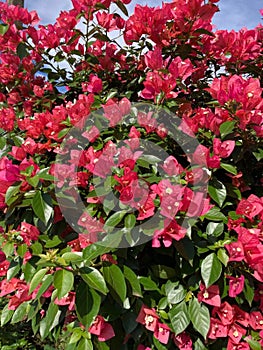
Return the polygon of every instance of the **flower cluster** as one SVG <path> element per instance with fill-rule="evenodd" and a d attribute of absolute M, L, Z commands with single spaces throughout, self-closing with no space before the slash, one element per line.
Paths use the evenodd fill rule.
<path fill-rule="evenodd" d="M 263 112 L 262 91 L 262 26 L 238 31 L 214 30 L 212 18 L 219 8 L 218 0 L 174 0 L 159 7 L 137 5 L 130 16 L 126 7 L 131 0 L 72 0 L 72 9 L 61 12 L 54 24 L 40 25 L 37 13 L 1 2 L 0 52 L 0 300 L 1 326 L 28 322 L 44 344 L 47 338 L 67 350 L 82 349 L 129 349 L 144 350 L 169 348 L 182 350 L 201 349 L 254 350 L 263 347 L 263 252 L 262 133 Z"/>

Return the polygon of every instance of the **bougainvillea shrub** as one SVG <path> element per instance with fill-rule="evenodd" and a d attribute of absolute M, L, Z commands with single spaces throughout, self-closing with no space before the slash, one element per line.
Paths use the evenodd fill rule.
<path fill-rule="evenodd" d="M 230 31 L 213 29 L 212 18 L 220 6 L 217 0 L 175 0 L 158 7 L 136 5 L 131 16 L 127 10 L 128 0 L 72 0 L 72 10 L 61 12 L 54 24 L 40 25 L 37 13 L 1 2 L 0 47 L 0 125 L 1 129 L 0 190 L 0 273 L 1 325 L 25 323 L 40 341 L 52 343 L 55 349 L 133 349 L 137 350 L 196 349 L 259 350 L 263 345 L 263 254 L 262 133 L 263 108 L 262 95 L 262 25 L 250 30 Z"/>

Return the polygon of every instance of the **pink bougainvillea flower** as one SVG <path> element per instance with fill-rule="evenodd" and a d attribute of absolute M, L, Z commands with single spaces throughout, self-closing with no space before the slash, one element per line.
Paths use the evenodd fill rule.
<path fill-rule="evenodd" d="M 236 305 L 233 305 L 234 315 L 235 315 L 234 318 L 236 323 L 240 324 L 245 327 L 248 327 L 250 320 L 249 314 L 241 309 Z"/>
<path fill-rule="evenodd" d="M 71 311 L 75 309 L 75 292 L 69 292 L 66 296 L 60 299 L 56 298 L 54 301 L 54 303 L 60 306 L 68 305 L 68 310 Z"/>
<path fill-rule="evenodd" d="M 219 288 L 217 285 L 213 285 L 207 288 L 206 288 L 204 284 L 201 283 L 200 287 L 200 291 L 198 294 L 198 301 L 206 303 L 210 305 L 220 307 L 221 303 L 220 292 Z"/>
<path fill-rule="evenodd" d="M 96 236 L 97 233 L 105 232 L 103 228 L 104 224 L 100 221 L 94 217 L 90 216 L 87 212 L 84 212 L 80 217 L 78 221 L 78 225 L 79 225 L 87 230 L 88 234 L 88 238 L 93 242 L 96 242 L 97 239 Z"/>
<path fill-rule="evenodd" d="M 250 313 L 250 321 L 249 323 L 251 327 L 255 330 L 263 330 L 263 316 L 261 312 L 259 311 L 254 311 Z"/>
<path fill-rule="evenodd" d="M 25 222 L 22 222 L 20 228 L 20 234 L 26 244 L 30 244 L 30 241 L 36 241 L 38 238 L 40 234 L 40 233 L 37 227 L 34 226 Z"/>
<path fill-rule="evenodd" d="M 212 339 L 223 338 L 227 337 L 228 333 L 228 327 L 225 325 L 218 319 L 211 317 L 210 320 L 210 328 L 208 333 L 207 338 Z"/>
<path fill-rule="evenodd" d="M 98 340 L 103 342 L 108 340 L 114 337 L 115 335 L 114 329 L 113 328 L 110 324 L 106 322 L 102 316 L 98 315 L 93 323 L 89 329 L 89 331 L 90 333 L 98 336 Z"/>
<path fill-rule="evenodd" d="M 147 329 L 153 332 L 154 332 L 157 326 L 159 318 L 156 312 L 153 308 L 151 309 L 144 305 L 142 305 L 140 312 L 136 319 L 137 322 L 143 324 L 146 328 Z"/>
<path fill-rule="evenodd" d="M 235 141 L 231 140 L 223 141 L 223 142 L 219 139 L 218 138 L 214 138 L 213 141 L 213 150 L 214 154 L 222 158 L 226 158 L 230 156 L 230 155 L 233 151 L 235 146 Z"/>
<path fill-rule="evenodd" d="M 233 242 L 229 244 L 224 245 L 227 250 L 229 254 L 229 261 L 243 261 L 245 258 L 245 254 L 243 244 L 240 242 Z"/>
<path fill-rule="evenodd" d="M 154 337 L 160 341 L 161 343 L 166 344 L 168 343 L 170 334 L 170 328 L 165 324 L 163 324 L 158 322 L 156 327 L 154 331 Z"/>
<path fill-rule="evenodd" d="M 0 265 L 2 263 L 6 260 L 6 256 L 4 252 L 2 251 L 0 251 Z"/>
<path fill-rule="evenodd" d="M 91 74 L 89 78 L 89 82 L 87 83 L 82 83 L 82 90 L 85 92 L 95 93 L 99 93 L 103 88 L 102 80 L 95 75 L 93 74 Z"/>
<path fill-rule="evenodd" d="M 199 144 L 194 152 L 192 156 L 194 162 L 197 164 L 211 168 L 216 168 L 216 169 L 220 167 L 220 159 L 218 155 L 217 155 L 210 156 L 210 154 L 209 150 L 206 146 Z"/>
<path fill-rule="evenodd" d="M 230 297 L 235 297 L 243 291 L 244 287 L 244 285 L 245 279 L 243 275 L 239 276 L 241 277 L 236 277 L 230 276 L 226 277 L 229 279 L 229 291 L 228 293 Z"/>
<path fill-rule="evenodd" d="M 6 276 L 8 269 L 10 265 L 10 262 L 6 260 L 1 263 L 0 264 L 0 277 L 2 277 Z"/>
<path fill-rule="evenodd" d="M 15 293 L 14 295 L 10 296 L 10 299 L 8 305 L 8 309 L 11 310 L 16 310 L 19 305 L 26 301 L 31 300 L 32 296 L 29 295 L 29 285 L 27 285 L 24 281 L 20 281 L 20 282 L 16 284 Z"/>
<path fill-rule="evenodd" d="M 234 317 L 234 310 L 232 306 L 227 302 L 223 302 L 220 307 L 214 307 L 212 311 L 212 314 L 213 318 L 216 314 L 218 316 L 223 324 L 224 325 L 229 325 L 233 323 Z"/>
<path fill-rule="evenodd" d="M 145 63 L 147 67 L 153 70 L 163 69 L 163 64 L 164 64 L 162 56 L 162 51 L 160 47 L 156 45 L 153 51 L 148 51 L 144 56 Z"/>
<path fill-rule="evenodd" d="M 234 343 L 239 344 L 242 338 L 247 332 L 247 330 L 240 325 L 235 322 L 230 326 L 228 331 L 228 335 Z"/>
<path fill-rule="evenodd" d="M 145 345 L 139 344 L 137 350 L 151 350 L 151 348 L 147 347 L 143 346 Z"/>
<path fill-rule="evenodd" d="M 113 14 L 108 13 L 105 11 L 101 12 L 98 12 L 96 15 L 97 20 L 99 25 L 106 29 L 106 30 L 110 32 L 110 31 L 118 29 L 116 25 L 116 21 Z"/>
<path fill-rule="evenodd" d="M 240 201 L 236 210 L 236 213 L 240 215 L 244 215 L 245 216 L 251 220 L 263 211 L 263 204 L 261 199 L 254 195 L 250 195 L 247 199 L 243 199 Z"/>
<path fill-rule="evenodd" d="M 6 185 L 7 187 L 11 185 L 15 182 L 19 180 L 19 170 L 18 166 L 13 164 L 7 157 L 4 157 L 0 159 L 0 175 L 1 187 Z"/>
<path fill-rule="evenodd" d="M 238 343 L 235 343 L 230 337 L 229 341 L 228 339 L 227 350 L 249 350 L 251 349 L 248 343 L 244 342 L 242 342 L 242 341 L 237 344 Z"/>
<path fill-rule="evenodd" d="M 21 146 L 23 150 L 27 153 L 31 155 L 35 154 L 37 152 L 38 146 L 37 144 L 32 138 L 28 137 Z"/>
<path fill-rule="evenodd" d="M 153 132 L 156 129 L 157 125 L 157 120 L 153 117 L 153 113 L 151 112 L 146 113 L 140 112 L 139 112 L 137 117 L 138 123 L 141 127 L 144 127 L 147 133 Z"/>
<path fill-rule="evenodd" d="M 192 341 L 190 337 L 186 332 L 183 332 L 173 337 L 175 345 L 181 350 L 191 350 L 193 349 L 192 345 L 193 345 Z"/>
<path fill-rule="evenodd" d="M 145 202 L 143 204 L 139 204 L 138 209 L 139 209 L 139 213 L 137 217 L 137 220 L 143 220 L 150 217 L 154 215 L 155 211 L 155 206 L 154 202 L 155 194 L 149 194 Z"/>
<path fill-rule="evenodd" d="M 179 174 L 183 171 L 183 167 L 179 164 L 176 158 L 172 156 L 170 156 L 164 161 L 164 165 L 162 167 L 166 173 L 170 176 L 178 175 Z"/>
<path fill-rule="evenodd" d="M 88 139 L 88 141 L 92 143 L 95 142 L 98 137 L 99 137 L 100 133 L 99 129 L 95 126 L 92 126 L 89 130 L 84 132 L 83 134 L 82 132 L 82 136 Z"/>
<path fill-rule="evenodd" d="M 164 246 L 167 247 L 171 246 L 173 239 L 177 241 L 185 237 L 186 233 L 186 229 L 182 227 L 174 220 L 165 219 L 164 222 L 164 229 L 159 230 L 155 230 L 152 242 L 152 247 L 157 248 L 161 246 L 161 242 L 163 242 Z"/>

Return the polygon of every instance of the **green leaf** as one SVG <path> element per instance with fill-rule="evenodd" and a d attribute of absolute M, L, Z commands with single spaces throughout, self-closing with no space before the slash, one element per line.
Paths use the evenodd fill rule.
<path fill-rule="evenodd" d="M 190 261 L 194 258 L 195 254 L 195 248 L 192 240 L 191 240 L 187 237 L 185 237 L 179 241 L 174 241 L 174 245 L 177 250 L 182 257 L 187 260 Z"/>
<path fill-rule="evenodd" d="M 17 249 L 17 253 L 22 259 L 27 251 L 27 247 L 28 248 L 26 244 L 21 244 L 23 245 L 19 245 Z"/>
<path fill-rule="evenodd" d="M 226 136 L 232 132 L 235 126 L 236 122 L 234 121 L 227 121 L 221 124 L 219 130 L 220 128 L 220 133 L 223 140 L 225 137 Z"/>
<path fill-rule="evenodd" d="M 8 30 L 9 29 L 9 25 L 5 24 L 0 24 L 0 35 L 4 35 Z"/>
<path fill-rule="evenodd" d="M 189 308 L 188 308 L 191 321 L 195 329 L 197 330 L 205 339 L 207 335 L 210 327 L 210 314 L 208 309 L 205 305 L 201 305 L 198 301 L 197 298 L 192 298 L 189 303 Z"/>
<path fill-rule="evenodd" d="M 125 277 L 128 281 L 132 289 L 132 295 L 136 296 L 137 297 L 142 297 L 142 293 L 140 284 L 138 278 L 138 277 L 130 268 L 125 265 L 124 264 L 123 271 Z"/>
<path fill-rule="evenodd" d="M 5 324 L 9 322 L 12 317 L 14 313 L 14 310 L 10 310 L 8 307 L 8 304 L 6 304 L 2 310 L 1 315 L 1 327 L 5 325 Z"/>
<path fill-rule="evenodd" d="M 82 338 L 78 344 L 77 350 L 78 349 L 79 350 L 93 350 L 93 345 L 91 340 L 90 339 Z"/>
<path fill-rule="evenodd" d="M 98 314 L 100 306 L 101 300 L 101 299 L 98 293 L 88 287 L 88 285 L 84 282 L 80 282 L 80 283 L 76 291 L 76 303 L 75 301 L 76 311 L 77 315 L 80 322 L 88 329 Z"/>
<path fill-rule="evenodd" d="M 104 294 L 107 294 L 108 290 L 104 279 L 100 272 L 96 269 L 92 267 L 86 267 L 80 269 L 80 273 L 82 278 L 90 287 L 95 289 Z"/>
<path fill-rule="evenodd" d="M 250 306 L 251 306 L 254 299 L 254 290 L 253 285 L 252 287 L 247 279 L 245 279 L 245 283 L 243 291 L 245 297 Z"/>
<path fill-rule="evenodd" d="M 213 222 L 209 222 L 206 228 L 206 234 L 210 236 L 217 237 L 221 235 L 223 233 L 224 229 L 224 223 L 220 222 L 221 223 Z"/>
<path fill-rule="evenodd" d="M 178 285 L 177 283 L 173 283 L 169 285 L 167 285 L 165 286 L 165 290 L 167 297 L 168 303 L 173 304 L 177 304 L 181 302 L 185 297 L 186 296 L 186 292 L 182 285 Z"/>
<path fill-rule="evenodd" d="M 261 344 L 257 341 L 253 339 L 246 338 L 246 340 L 252 350 L 262 350 Z"/>
<path fill-rule="evenodd" d="M 141 276 L 139 277 L 139 281 L 143 286 L 145 291 L 153 291 L 158 290 L 157 284 L 153 281 L 152 281 L 150 277 L 145 277 Z"/>
<path fill-rule="evenodd" d="M 222 271 L 222 266 L 215 253 L 212 253 L 206 257 L 202 262 L 201 267 L 201 275 L 206 287 L 208 288 L 210 286 L 219 279 L 220 276 Z"/>
<path fill-rule="evenodd" d="M 49 174 L 50 169 L 48 166 L 47 168 L 41 169 L 35 176 L 39 178 L 40 179 L 46 180 L 49 181 L 54 181 L 55 177 L 53 175 Z"/>
<path fill-rule="evenodd" d="M 126 211 L 119 211 L 117 212 L 116 212 L 107 219 L 105 223 L 104 228 L 107 230 L 113 228 L 115 228 L 122 220 L 126 213 Z"/>
<path fill-rule="evenodd" d="M 226 198 L 227 193 L 225 185 L 221 182 L 215 179 L 213 179 L 209 184 L 208 188 L 208 192 L 210 196 L 219 206 L 220 207 L 222 206 Z"/>
<path fill-rule="evenodd" d="M 43 268 L 35 273 L 31 281 L 29 290 L 29 294 L 31 294 L 37 287 L 42 281 L 44 276 L 45 276 L 48 270 L 48 268 Z"/>
<path fill-rule="evenodd" d="M 13 315 L 11 322 L 11 324 L 17 323 L 25 319 L 25 317 L 27 313 L 28 302 L 24 302 L 18 306 Z"/>
<path fill-rule="evenodd" d="M 237 173 L 237 171 L 236 167 L 230 164 L 220 162 L 220 167 L 224 169 L 230 173 L 234 175 L 238 174 Z"/>
<path fill-rule="evenodd" d="M 115 3 L 123 13 L 124 14 L 127 16 L 129 16 L 129 15 L 128 11 L 126 7 L 122 2 L 121 0 L 115 0 Z"/>
<path fill-rule="evenodd" d="M 130 229 L 134 228 L 134 227 L 136 223 L 136 216 L 133 214 L 128 214 L 125 218 L 125 228 Z"/>
<path fill-rule="evenodd" d="M 39 326 L 39 330 L 41 338 L 43 339 L 47 337 L 53 324 L 56 317 L 59 312 L 60 314 L 58 305 L 53 302 L 51 302 L 46 313 L 46 316 L 40 321 Z"/>
<path fill-rule="evenodd" d="M 47 241 L 45 245 L 45 248 L 52 248 L 57 246 L 62 243 L 62 241 L 58 236 L 54 236 L 52 239 Z"/>
<path fill-rule="evenodd" d="M 37 293 L 36 298 L 37 299 L 38 299 L 43 295 L 41 294 L 45 293 L 48 288 L 49 288 L 53 281 L 54 276 L 50 274 L 45 276 L 41 285 Z"/>
<path fill-rule="evenodd" d="M 83 262 L 83 258 L 82 255 L 80 255 L 76 253 L 71 252 L 67 252 L 63 254 L 62 257 L 66 262 L 67 263 L 75 263 L 75 264 Z"/>
<path fill-rule="evenodd" d="M 125 279 L 123 274 L 121 270 L 118 266 L 113 264 L 114 265 L 103 267 L 103 274 L 106 281 L 110 288 L 113 295 L 113 297 L 115 293 L 123 303 L 126 298 L 127 290 Z"/>
<path fill-rule="evenodd" d="M 252 152 L 255 157 L 256 158 L 258 162 L 262 160 L 263 158 L 263 149 L 259 148 L 256 152 Z"/>
<path fill-rule="evenodd" d="M 210 36 L 215 37 L 215 34 L 203 28 L 200 28 L 194 31 L 194 33 L 209 35 Z"/>
<path fill-rule="evenodd" d="M 207 350 L 207 348 L 202 342 L 200 339 L 196 339 L 198 340 L 194 343 L 194 350 Z"/>
<path fill-rule="evenodd" d="M 90 245 L 83 250 L 83 259 L 86 260 L 91 261 L 95 259 L 99 256 L 109 252 L 113 249 L 112 248 L 103 246 L 98 244 L 94 244 L 96 243 Z"/>
<path fill-rule="evenodd" d="M 32 207 L 34 211 L 34 212 L 41 221 L 43 221 L 43 223 L 47 224 L 52 215 L 53 211 L 52 205 L 51 202 L 51 198 L 48 194 L 44 194 L 39 191 L 38 191 L 33 198 L 32 203 Z"/>
<path fill-rule="evenodd" d="M 57 295 L 58 299 L 60 299 L 66 295 L 72 288 L 74 283 L 74 276 L 72 272 L 64 269 L 60 269 L 62 270 L 57 270 L 54 275 L 54 286 L 57 290 L 58 291 Z"/>
<path fill-rule="evenodd" d="M 157 340 L 154 336 L 152 339 L 153 339 L 153 344 L 157 350 L 167 350 L 167 347 L 159 342 L 158 339 Z"/>
<path fill-rule="evenodd" d="M 28 56 L 27 45 L 26 47 L 25 43 L 20 42 L 17 47 L 16 51 L 17 55 L 21 60 L 27 56 Z"/>
<path fill-rule="evenodd" d="M 173 329 L 175 333 L 175 335 L 177 335 L 181 333 L 187 328 L 190 323 L 190 318 L 188 312 L 187 306 L 184 300 L 180 304 L 176 305 L 170 310 L 168 314 L 170 318 Z"/>
<path fill-rule="evenodd" d="M 162 279 L 170 279 L 176 276 L 176 272 L 174 268 L 168 266 L 162 265 L 153 265 L 152 264 L 151 269 L 153 272 L 154 276 L 155 276 Z"/>
<path fill-rule="evenodd" d="M 210 209 L 204 216 L 207 220 L 216 221 L 222 221 L 223 223 L 227 223 L 228 220 L 227 220 L 226 216 L 222 213 L 218 207 L 214 207 Z"/>
<path fill-rule="evenodd" d="M 19 258 L 19 261 L 16 257 L 15 260 L 12 260 L 9 266 L 7 273 L 7 279 L 9 280 L 13 278 L 13 277 L 17 275 L 21 268 L 22 260 L 23 259 Z"/>
<path fill-rule="evenodd" d="M 225 265 L 223 266 L 227 266 L 229 260 L 229 256 L 227 254 L 225 249 L 224 248 L 220 248 L 217 253 L 217 256 L 220 261 Z"/>
<path fill-rule="evenodd" d="M 21 184 L 17 185 L 15 185 L 8 187 L 8 188 L 5 195 L 5 203 L 9 206 L 17 199 L 20 192 L 20 188 Z"/>

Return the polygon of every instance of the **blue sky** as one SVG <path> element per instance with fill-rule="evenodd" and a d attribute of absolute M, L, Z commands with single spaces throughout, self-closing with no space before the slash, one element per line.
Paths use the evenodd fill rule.
<path fill-rule="evenodd" d="M 221 11 L 215 15 L 213 22 L 217 29 L 225 29 L 232 30 L 230 29 L 238 30 L 246 26 L 249 29 L 254 28 L 257 24 L 262 23 L 262 20 L 259 11 L 259 9 L 263 8 L 263 0 L 220 0 L 218 4 Z M 42 24 L 53 23 L 61 10 L 66 10 L 71 8 L 71 0 L 25 0 L 25 6 L 32 11 L 34 9 L 38 11 Z M 163 0 L 132 0 L 131 5 L 129 5 L 130 11 L 136 3 L 141 5 L 156 6 L 160 6 Z M 0 0 L 1 2 L 5 2 L 7 0 Z"/>
<path fill-rule="evenodd" d="M 220 8 L 220 12 L 215 15 L 214 19 L 214 23 L 218 29 L 233 29 L 237 30 L 243 27 L 254 28 L 258 23 L 262 22 L 259 9 L 263 7 L 263 0 L 220 0 L 218 4 Z M 25 6 L 31 10 L 36 8 L 41 18 L 43 24 L 55 22 L 54 21 L 61 10 L 65 10 L 71 7 L 71 0 L 25 0 Z M 154 6 L 161 5 L 162 0 L 132 0 L 133 5 L 137 3 L 144 5 Z"/>

